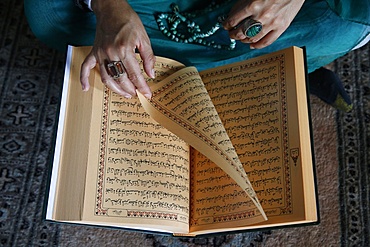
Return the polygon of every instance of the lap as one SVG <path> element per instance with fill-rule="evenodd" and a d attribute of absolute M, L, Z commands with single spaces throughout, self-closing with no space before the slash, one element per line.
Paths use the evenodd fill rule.
<path fill-rule="evenodd" d="M 360 24 L 344 21 L 332 11 L 324 1 L 307 0 L 290 27 L 278 40 L 268 47 L 260 50 L 251 50 L 248 45 L 238 42 L 235 49 L 231 51 L 221 50 L 195 44 L 178 43 L 169 39 L 161 33 L 155 19 L 155 14 L 161 12 L 170 12 L 170 6 L 174 1 L 144 1 L 130 0 L 131 5 L 141 18 L 150 38 L 153 49 L 156 55 L 168 57 L 178 60 L 188 65 L 195 65 L 201 70 L 236 61 L 243 60 L 263 54 L 282 49 L 289 46 L 305 46 L 307 50 L 309 72 L 328 63 L 352 49 L 360 41 L 366 27 Z M 25 12 L 32 30 L 39 38 L 52 47 L 64 50 L 67 44 L 78 45 L 92 45 L 94 41 L 96 20 L 94 14 L 82 12 L 74 5 L 72 0 L 26 0 L 25 5 Z M 218 15 L 226 14 L 235 0 L 215 9 L 207 15 L 202 14 L 194 20 L 206 31 L 210 24 L 216 23 Z M 181 11 L 192 11 L 196 9 L 201 9 L 207 5 L 202 1 L 183 1 L 177 0 Z M 212 39 L 222 44 L 229 42 L 227 31 L 219 30 Z M 200 7 L 199 2 L 204 3 Z"/>

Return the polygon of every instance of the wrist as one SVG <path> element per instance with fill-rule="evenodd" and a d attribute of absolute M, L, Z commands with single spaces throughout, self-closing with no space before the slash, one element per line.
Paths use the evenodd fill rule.
<path fill-rule="evenodd" d="M 90 6 L 92 11 L 97 12 L 108 10 L 121 10 L 121 11 L 125 9 L 124 7 L 130 6 L 126 0 L 84 0 L 90 2 Z"/>
<path fill-rule="evenodd" d="M 91 0 L 91 8 L 97 18 L 98 22 L 100 20 L 104 20 L 104 22 L 111 23 L 115 23 L 120 22 L 123 20 L 130 21 L 125 19 L 130 19 L 132 16 L 132 12 L 134 12 L 129 4 L 126 0 Z"/>

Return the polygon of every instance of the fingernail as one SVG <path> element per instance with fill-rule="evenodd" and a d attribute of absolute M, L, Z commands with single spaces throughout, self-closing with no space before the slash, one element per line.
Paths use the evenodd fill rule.
<path fill-rule="evenodd" d="M 123 96 L 127 99 L 131 99 L 133 97 L 130 95 L 125 95 Z"/>
<path fill-rule="evenodd" d="M 154 80 L 155 76 L 155 70 L 153 68 L 151 71 L 151 78 L 153 78 Z"/>
<path fill-rule="evenodd" d="M 252 50 L 256 48 L 254 46 L 250 46 L 250 50 L 251 48 Z"/>
<path fill-rule="evenodd" d="M 152 95 L 150 94 L 144 94 L 145 97 L 149 100 L 150 100 Z"/>

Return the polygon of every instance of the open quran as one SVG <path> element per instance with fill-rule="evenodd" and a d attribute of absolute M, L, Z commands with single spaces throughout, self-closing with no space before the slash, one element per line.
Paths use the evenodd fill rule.
<path fill-rule="evenodd" d="M 318 222 L 317 198 L 315 186 L 314 163 L 304 64 L 304 51 L 294 46 L 281 51 L 244 61 L 198 72 L 195 67 L 187 67 L 180 63 L 166 58 L 157 57 L 155 67 L 156 79 L 145 77 L 154 95 L 149 100 L 138 93 L 138 97 L 128 99 L 115 93 L 101 83 L 99 70 L 93 70 L 89 78 L 91 86 L 89 92 L 82 92 L 79 80 L 80 66 L 91 47 L 69 47 L 54 155 L 45 215 L 47 220 L 167 233 L 182 236 L 194 236 L 222 232 L 239 231 Z"/>

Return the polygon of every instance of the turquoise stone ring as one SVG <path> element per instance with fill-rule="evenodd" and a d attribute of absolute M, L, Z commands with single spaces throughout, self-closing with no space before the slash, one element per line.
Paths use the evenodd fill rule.
<path fill-rule="evenodd" d="M 247 38 L 251 38 L 255 36 L 259 33 L 261 32 L 262 28 L 262 23 L 249 18 L 247 18 L 242 25 L 243 25 L 243 32 Z"/>

